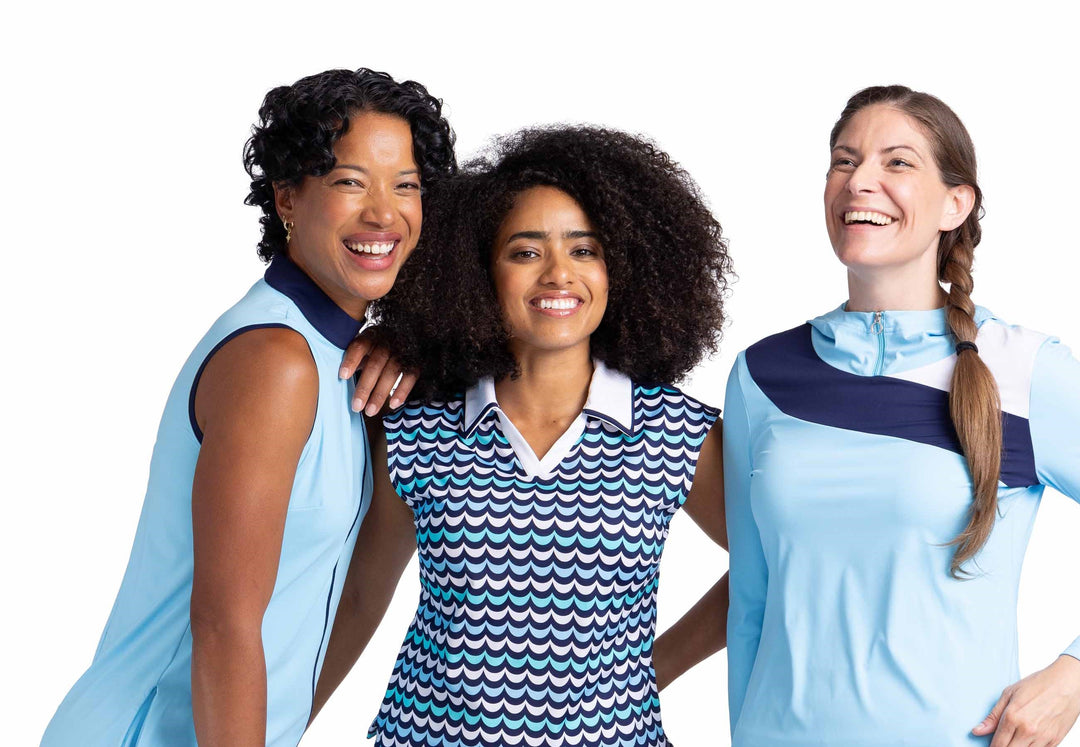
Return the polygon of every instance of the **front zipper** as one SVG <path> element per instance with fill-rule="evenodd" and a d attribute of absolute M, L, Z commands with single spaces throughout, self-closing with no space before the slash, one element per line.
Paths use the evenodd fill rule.
<path fill-rule="evenodd" d="M 870 331 L 878 337 L 878 358 L 874 373 L 875 377 L 883 374 L 885 355 L 885 344 L 883 312 L 879 311 L 875 311 Z"/>

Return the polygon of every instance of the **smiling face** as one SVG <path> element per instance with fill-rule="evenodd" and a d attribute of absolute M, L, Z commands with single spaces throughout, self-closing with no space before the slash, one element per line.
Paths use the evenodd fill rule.
<path fill-rule="evenodd" d="M 287 254 L 340 307 L 355 318 L 362 318 L 368 303 L 388 293 L 401 266 L 416 245 L 421 226 L 420 174 L 414 158 L 409 122 L 395 116 L 371 112 L 361 112 L 351 117 L 348 132 L 334 144 L 335 167 L 324 176 L 306 176 L 299 186 L 275 185 L 276 205 L 279 217 L 293 224 Z"/>
<path fill-rule="evenodd" d="M 936 282 L 937 249 L 940 233 L 954 229 L 962 223 L 971 209 L 971 188 L 965 185 L 950 188 L 942 181 L 931 144 L 915 120 L 887 104 L 874 104 L 856 113 L 840 133 L 832 153 L 824 197 L 828 232 L 836 255 L 853 273 L 893 268 L 918 266 Z"/>
<path fill-rule="evenodd" d="M 608 280 L 604 252 L 591 223 L 578 203 L 565 193 L 552 187 L 539 186 L 521 192 L 499 227 L 492 251 L 491 271 L 500 306 L 511 335 L 511 350 L 517 358 L 534 350 L 554 351 L 583 346 L 587 352 L 591 334 L 598 328 L 607 306 Z"/>

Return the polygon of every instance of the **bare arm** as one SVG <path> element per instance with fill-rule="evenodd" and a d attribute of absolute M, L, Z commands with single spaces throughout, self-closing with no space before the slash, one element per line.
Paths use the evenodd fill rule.
<path fill-rule="evenodd" d="M 318 391 L 317 371 L 306 342 L 296 331 L 275 328 L 248 331 L 226 344 L 210 359 L 198 384 L 194 411 L 204 435 L 193 482 L 192 503 L 194 574 L 191 600 L 192 664 L 192 700 L 195 729 L 200 745 L 237 747 L 265 745 L 267 682 L 261 634 L 262 620 L 275 584 L 286 515 L 297 463 L 314 421 Z"/>
<path fill-rule="evenodd" d="M 372 449 L 372 465 L 374 481 L 371 505 L 361 525 L 316 690 L 309 723 L 312 721 L 362 653 L 384 615 L 402 573 L 416 550 L 416 539 L 411 508 L 396 494 L 388 476 L 385 435 L 378 419 L 368 419 L 368 428 Z"/>
<path fill-rule="evenodd" d="M 661 635 L 655 643 L 653 659 L 658 689 L 662 690 L 689 669 L 726 646 L 726 623 L 728 604 L 728 579 L 725 573 L 683 617 Z M 693 520 L 715 543 L 727 549 L 727 541 L 723 484 L 722 443 L 722 422 L 717 420 L 702 445 L 692 487 L 684 507 Z"/>

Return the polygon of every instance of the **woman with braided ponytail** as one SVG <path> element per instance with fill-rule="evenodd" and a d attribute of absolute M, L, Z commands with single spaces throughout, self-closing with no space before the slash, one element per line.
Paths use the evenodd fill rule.
<path fill-rule="evenodd" d="M 1080 500 L 1080 365 L 1057 340 L 1001 321 L 971 300 L 973 251 L 980 241 L 981 201 L 972 140 L 954 112 L 935 97 L 899 86 L 866 88 L 852 97 L 830 133 L 831 161 L 825 191 L 826 223 L 835 252 L 848 271 L 849 298 L 841 307 L 792 330 L 764 339 L 740 354 L 729 381 L 724 416 L 725 498 L 730 549 L 729 692 L 733 745 L 868 747 L 875 745 L 1057 745 L 1080 713 L 1080 638 L 1046 669 L 1020 680 L 1017 659 L 1016 606 L 1020 565 L 1045 485 Z"/>

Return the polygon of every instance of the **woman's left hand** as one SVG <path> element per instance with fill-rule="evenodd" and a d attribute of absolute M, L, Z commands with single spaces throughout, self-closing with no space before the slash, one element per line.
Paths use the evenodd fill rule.
<path fill-rule="evenodd" d="M 343 357 L 338 376 L 342 379 L 352 377 L 359 368 L 361 372 L 355 387 L 351 408 L 356 412 L 364 411 L 369 417 L 374 417 L 388 400 L 390 409 L 397 408 L 406 400 L 417 380 L 416 372 L 404 371 L 388 349 L 376 343 L 370 326 L 349 345 Z"/>
<path fill-rule="evenodd" d="M 1053 747 L 1062 741 L 1080 715 L 1080 660 L 1063 654 L 1050 666 L 1023 679 L 1006 688 L 986 719 L 971 731 L 975 736 L 995 735 L 989 747 Z"/>

